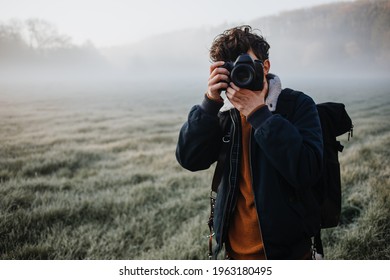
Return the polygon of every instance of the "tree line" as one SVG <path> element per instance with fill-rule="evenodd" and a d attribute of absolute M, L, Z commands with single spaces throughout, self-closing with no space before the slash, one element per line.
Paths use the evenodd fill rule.
<path fill-rule="evenodd" d="M 377 70 L 390 71 L 390 0 L 360 0 L 353 2 L 346 2 L 322 5 L 311 8 L 282 13 L 277 16 L 262 18 L 253 21 L 253 25 L 262 27 L 263 31 L 274 47 L 274 49 L 283 59 L 294 60 L 299 66 L 310 67 L 322 65 L 331 69 L 336 67 L 355 68 L 364 67 L 379 68 Z M 294 54 L 294 59 L 288 56 Z"/>
<path fill-rule="evenodd" d="M 16 20 L 11 20 L 7 22 L 0 22 L 0 69 L 4 77 L 18 76 L 22 77 L 55 74 L 73 76 L 88 72 L 93 69 L 95 74 L 98 69 L 102 70 L 107 68 L 108 64 L 105 59 L 95 47 L 92 42 L 86 42 L 81 45 L 74 44 L 71 37 L 65 34 L 61 34 L 53 24 L 41 19 L 33 18 L 24 21 Z"/>

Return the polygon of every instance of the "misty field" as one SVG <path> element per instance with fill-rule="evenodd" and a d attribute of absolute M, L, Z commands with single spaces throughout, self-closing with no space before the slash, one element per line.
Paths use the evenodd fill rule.
<path fill-rule="evenodd" d="M 207 221 L 209 209 L 208 193 L 213 170 L 192 173 L 181 168 L 177 163 L 174 155 L 178 132 L 191 106 L 202 100 L 202 92 L 187 87 L 186 93 L 155 90 L 152 95 L 146 91 L 130 89 L 101 89 L 97 92 L 60 88 L 58 94 L 49 89 L 24 89 L 22 94 L 9 88 L 0 88 L 0 259 L 207 259 Z M 337 94 L 313 95 L 316 101 L 340 101 L 345 103 L 355 125 L 354 136 L 348 143 L 346 134 L 339 138 L 346 147 L 340 157 L 343 182 L 343 208 L 341 225 L 334 229 L 325 230 L 323 234 L 327 259 L 390 259 L 390 90 L 380 88 L 369 92 L 355 89 L 339 90 Z"/>

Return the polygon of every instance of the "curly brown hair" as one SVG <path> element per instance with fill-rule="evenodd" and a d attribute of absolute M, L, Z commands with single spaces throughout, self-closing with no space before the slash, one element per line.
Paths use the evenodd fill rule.
<path fill-rule="evenodd" d="M 247 25 L 244 25 L 232 28 L 225 31 L 221 34 L 216 37 L 213 42 L 210 51 L 210 58 L 213 62 L 220 61 L 235 61 L 240 54 L 247 53 L 250 48 L 256 56 L 263 61 L 269 58 L 268 49 L 269 51 L 270 46 L 267 42 L 263 36 L 257 34 L 253 31 L 251 26 Z"/>

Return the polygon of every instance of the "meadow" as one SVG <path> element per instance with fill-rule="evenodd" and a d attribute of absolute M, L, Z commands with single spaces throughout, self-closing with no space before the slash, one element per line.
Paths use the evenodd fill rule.
<path fill-rule="evenodd" d="M 33 87 L 16 89 L 4 86 L 0 88 L 0 259 L 207 259 L 207 223 L 209 208 L 208 195 L 213 169 L 192 173 L 181 168 L 174 157 L 178 132 L 191 106 L 201 101 L 203 91 L 197 87 L 155 89 L 151 94 L 147 90 L 119 87 L 93 89 L 60 87 L 55 88 Z M 339 137 L 346 149 L 340 155 L 343 190 L 343 206 L 341 226 L 323 231 L 326 257 L 330 259 L 390 259 L 390 89 L 386 85 L 374 89 L 346 88 L 312 90 L 315 101 L 344 101 L 355 125 L 354 136 L 348 143 L 346 135 Z"/>

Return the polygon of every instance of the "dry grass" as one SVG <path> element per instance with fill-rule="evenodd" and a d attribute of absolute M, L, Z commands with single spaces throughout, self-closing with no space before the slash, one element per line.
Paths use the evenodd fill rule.
<path fill-rule="evenodd" d="M 153 97 L 144 95 L 132 96 L 114 92 L 110 95 L 59 95 L 55 97 L 14 97 L 4 91 L 0 95 L 0 259 L 207 259 L 207 238 L 208 192 L 212 170 L 193 174 L 184 170 L 177 164 L 174 155 L 178 131 L 185 118 L 189 107 L 202 98 L 176 98 L 176 104 L 162 94 Z M 389 152 L 390 146 L 389 101 L 388 94 L 378 92 L 368 103 L 362 104 L 361 95 L 349 95 L 346 102 L 356 127 L 354 140 L 346 144 L 346 148 L 341 157 L 344 194 L 342 225 L 335 229 L 327 230 L 324 235 L 327 257 L 337 259 L 389 259 L 390 201 L 390 175 Z"/>

